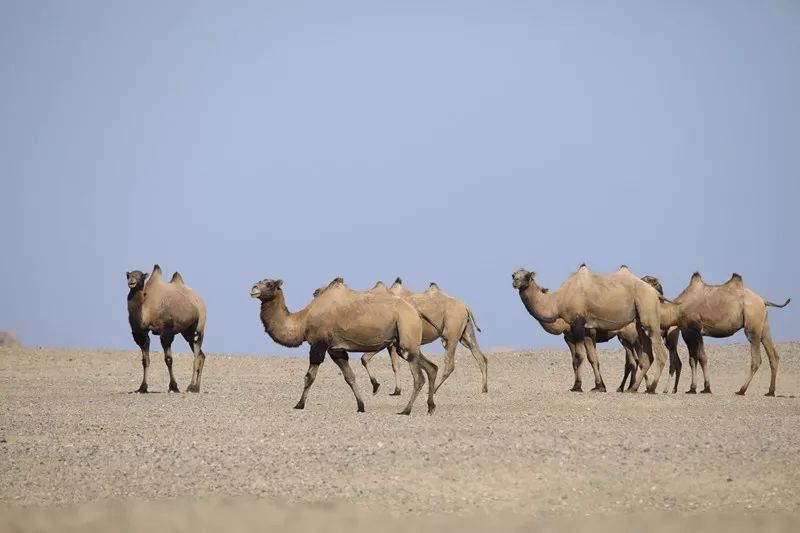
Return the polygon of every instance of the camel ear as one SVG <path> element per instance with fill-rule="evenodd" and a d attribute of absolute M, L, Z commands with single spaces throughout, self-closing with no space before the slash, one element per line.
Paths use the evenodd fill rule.
<path fill-rule="evenodd" d="M 275 288 L 281 288 L 283 283 L 283 280 L 279 280 L 281 279 L 277 280 L 276 280 L 274 284 Z"/>
<path fill-rule="evenodd" d="M 528 281 L 531 281 L 535 278 L 536 274 L 537 273 L 532 271 L 528 273 Z"/>
<path fill-rule="evenodd" d="M 143 279 L 142 277 L 143 282 L 147 280 L 150 275 L 145 273 L 144 275 L 143 273 Z"/>
<path fill-rule="evenodd" d="M 126 271 L 126 279 L 130 276 L 130 272 Z"/>

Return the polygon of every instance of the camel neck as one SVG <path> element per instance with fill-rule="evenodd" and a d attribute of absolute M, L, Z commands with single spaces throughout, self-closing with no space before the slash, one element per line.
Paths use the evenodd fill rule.
<path fill-rule="evenodd" d="M 275 298 L 261 303 L 261 319 L 267 333 L 276 343 L 289 347 L 298 347 L 304 342 L 305 324 L 305 320 L 307 313 L 307 308 L 295 313 L 291 313 L 286 306 L 284 297 L 281 291 Z"/>
<path fill-rule="evenodd" d="M 537 321 L 550 323 L 555 321 L 559 318 L 553 295 L 545 293 L 536 286 L 532 285 L 519 291 L 522 301 L 528 311 Z"/>

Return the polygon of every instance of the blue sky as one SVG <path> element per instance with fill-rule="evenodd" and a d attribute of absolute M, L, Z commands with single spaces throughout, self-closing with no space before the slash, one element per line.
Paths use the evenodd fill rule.
<path fill-rule="evenodd" d="M 677 295 L 696 269 L 710 282 L 723 282 L 736 270 L 749 286 L 769 299 L 800 298 L 797 243 L 800 147 L 800 3 L 789 1 L 742 2 L 99 2 L 0 2 L 0 152 L 2 259 L 0 263 L 0 329 L 11 329 L 29 346 L 135 348 L 127 326 L 125 271 L 161 265 L 167 271 L 179 270 L 210 308 L 205 347 L 212 353 L 307 353 L 277 346 L 264 334 L 248 287 L 264 277 L 282 278 L 290 309 L 303 307 L 314 289 L 341 275 L 356 289 L 401 275 L 409 288 L 422 290 L 430 280 L 471 305 L 482 328 L 482 346 L 562 346 L 527 315 L 509 277 L 519 266 L 538 271 L 540 284 L 555 288 L 583 261 L 596 271 L 613 271 L 620 264 L 661 277 L 668 295 Z M 770 314 L 776 339 L 796 340 L 800 301 Z"/>

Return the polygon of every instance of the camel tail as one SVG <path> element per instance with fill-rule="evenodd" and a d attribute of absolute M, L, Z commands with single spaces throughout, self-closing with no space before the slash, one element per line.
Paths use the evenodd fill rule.
<path fill-rule="evenodd" d="M 764 300 L 765 305 L 768 306 L 772 307 L 781 308 L 785 307 L 791 302 L 791 298 L 789 298 L 782 304 L 777 304 L 767 300 Z"/>
<path fill-rule="evenodd" d="M 475 318 L 473 313 L 470 308 L 467 308 L 468 314 L 469 319 L 477 331 L 480 332 L 482 331 L 478 325 Z"/>
<path fill-rule="evenodd" d="M 659 301 L 662 303 L 666 303 L 675 304 L 675 302 L 663 296 L 664 295 L 659 295 Z"/>
<path fill-rule="evenodd" d="M 418 313 L 420 317 L 431 325 L 437 332 L 440 337 L 443 337 L 443 330 L 442 330 L 428 317 L 425 314 L 418 310 Z"/>

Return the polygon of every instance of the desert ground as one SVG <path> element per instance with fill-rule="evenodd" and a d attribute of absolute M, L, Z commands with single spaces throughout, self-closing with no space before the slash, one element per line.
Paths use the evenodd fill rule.
<path fill-rule="evenodd" d="M 766 357 L 745 398 L 735 395 L 749 365 L 748 345 L 709 345 L 713 395 L 687 395 L 689 370 L 683 345 L 684 372 L 678 394 L 621 394 L 613 392 L 622 376 L 622 349 L 599 351 L 608 393 L 571 393 L 572 371 L 566 348 L 489 354 L 489 394 L 481 394 L 479 369 L 470 355 L 458 355 L 456 370 L 437 395 L 437 413 L 427 416 L 422 394 L 410 418 L 396 415 L 406 402 L 411 380 L 407 367 L 402 370 L 403 397 L 388 396 L 394 385 L 388 358 L 381 354 L 372 361 L 383 387 L 374 395 L 358 358 L 351 359 L 368 412 L 358 415 L 353 395 L 332 361 L 323 363 L 304 412 L 292 409 L 300 394 L 307 358 L 208 354 L 200 394 L 165 394 L 168 378 L 161 354 L 153 355 L 149 395 L 131 394 L 142 378 L 138 352 L 15 348 L 0 350 L 0 531 L 139 531 L 145 529 L 177 531 L 261 531 L 274 526 L 283 531 L 480 530 L 652 530 L 798 531 L 800 518 L 800 343 L 781 343 L 777 398 L 764 398 L 770 373 Z M 190 379 L 191 355 L 176 354 L 176 375 L 182 392 Z M 591 368 L 583 368 L 585 391 L 592 386 Z"/>

